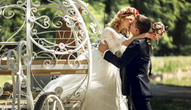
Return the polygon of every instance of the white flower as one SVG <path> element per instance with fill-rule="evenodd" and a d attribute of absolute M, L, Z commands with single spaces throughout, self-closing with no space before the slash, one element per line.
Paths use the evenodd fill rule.
<path fill-rule="evenodd" d="M 133 10 L 134 9 L 130 8 L 130 12 L 133 12 Z"/>
<path fill-rule="evenodd" d="M 162 25 L 162 22 L 158 22 L 158 24 Z"/>
<path fill-rule="evenodd" d="M 160 30 L 158 30 L 158 34 L 162 34 L 162 31 Z"/>
<path fill-rule="evenodd" d="M 124 12 L 125 14 L 126 9 L 124 8 L 121 10 L 123 14 Z"/>
<path fill-rule="evenodd" d="M 157 30 L 158 29 L 162 27 L 160 25 L 156 25 Z"/>

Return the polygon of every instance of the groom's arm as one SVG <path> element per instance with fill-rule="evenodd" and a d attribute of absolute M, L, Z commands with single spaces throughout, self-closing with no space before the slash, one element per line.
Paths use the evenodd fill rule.
<path fill-rule="evenodd" d="M 126 49 L 121 57 L 122 58 L 119 58 L 110 51 L 106 51 L 104 55 L 104 59 L 113 64 L 117 67 L 120 68 L 124 67 L 130 63 L 140 52 L 140 42 L 137 40 L 136 40 L 130 44 Z"/>

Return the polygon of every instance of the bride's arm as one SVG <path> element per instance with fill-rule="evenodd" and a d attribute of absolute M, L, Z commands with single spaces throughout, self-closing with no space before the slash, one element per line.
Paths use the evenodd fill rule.
<path fill-rule="evenodd" d="M 143 33 L 137 36 L 133 37 L 131 37 L 131 38 L 126 40 L 122 42 L 122 45 L 126 46 L 130 46 L 128 45 L 133 42 L 133 41 L 137 39 L 148 38 L 152 40 L 156 38 L 156 33 L 154 32 L 146 32 L 148 33 Z"/>
<path fill-rule="evenodd" d="M 122 45 L 126 46 L 130 46 L 128 45 L 131 44 L 134 40 L 138 39 L 136 37 L 132 37 L 122 42 Z"/>

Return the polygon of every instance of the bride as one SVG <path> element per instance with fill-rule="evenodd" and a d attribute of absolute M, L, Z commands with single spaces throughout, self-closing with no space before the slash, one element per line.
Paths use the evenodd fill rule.
<path fill-rule="evenodd" d="M 121 82 L 119 70 L 118 68 L 104 60 L 102 54 L 96 49 L 97 50 L 92 50 L 92 63 L 93 69 L 92 71 L 90 85 L 84 102 L 82 106 L 82 110 L 128 110 L 126 99 L 122 94 L 121 91 Z M 139 12 L 135 8 L 131 7 L 127 7 L 122 9 L 121 9 L 114 18 L 108 25 L 104 30 L 101 37 L 101 41 L 103 44 L 105 39 L 108 43 L 109 49 L 114 53 L 121 49 L 122 48 L 127 47 L 133 40 L 141 38 L 150 37 L 152 36 L 152 33 L 145 33 L 138 36 L 129 38 L 125 38 L 120 32 L 123 28 L 127 30 L 127 35 L 131 36 L 130 35 L 129 28 L 135 17 Z M 55 90 L 55 88 L 59 86 L 63 88 L 64 91 L 60 97 L 61 99 L 65 97 L 71 93 L 70 90 L 71 91 L 75 90 L 77 83 L 80 83 L 82 79 L 79 75 L 63 75 L 56 79 L 49 82 L 43 90 L 46 92 L 50 92 Z M 69 84 L 66 82 L 70 82 Z"/>

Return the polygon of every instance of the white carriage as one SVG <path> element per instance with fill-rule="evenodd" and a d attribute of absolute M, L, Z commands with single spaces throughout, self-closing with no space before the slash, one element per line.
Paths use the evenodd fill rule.
<path fill-rule="evenodd" d="M 33 0 L 12 0 L 8 1 L 4 0 L 0 0 L 0 35 L 1 39 L 0 46 L 0 75 L 12 75 L 12 85 L 8 84 L 5 84 L 4 88 L 0 88 L 0 109 L 24 109 L 37 110 L 42 109 L 46 110 L 51 109 L 57 109 L 61 110 L 68 109 L 81 109 L 87 93 L 92 69 L 91 62 L 91 49 L 93 48 L 92 43 L 98 40 L 102 30 L 98 22 L 89 10 L 84 2 L 80 0 L 39 0 L 41 1 Z M 43 93 L 40 98 L 36 98 L 39 93 L 42 92 L 42 88 L 49 82 L 59 75 L 69 75 L 67 74 L 83 75 L 82 81 L 78 84 L 73 92 L 68 94 L 64 99 L 60 99 L 60 93 L 65 91 L 60 88 L 56 88 L 54 92 Z M 12 27 L 6 27 L 6 23 L 12 22 L 15 18 L 20 18 L 21 23 L 12 23 Z M 78 57 L 83 54 L 87 56 L 82 59 Z M 84 92 L 79 94 L 79 90 Z M 9 34 L 6 33 L 9 28 Z M 49 16 L 45 14 L 49 12 Z M 84 87 L 81 86 L 83 83 Z"/>

